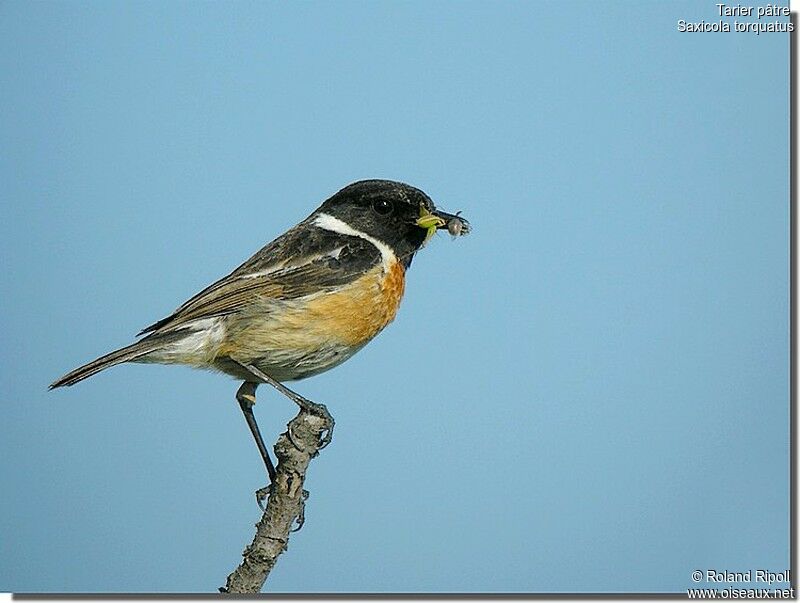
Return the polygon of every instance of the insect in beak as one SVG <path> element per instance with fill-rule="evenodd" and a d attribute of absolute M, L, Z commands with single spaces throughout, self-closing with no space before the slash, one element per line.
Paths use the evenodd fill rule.
<path fill-rule="evenodd" d="M 444 219 L 433 213 L 423 206 L 420 206 L 420 216 L 416 222 L 417 225 L 427 230 L 425 240 L 425 244 L 433 236 L 438 228 L 444 227 L 446 223 Z"/>
<path fill-rule="evenodd" d="M 470 231 L 470 226 L 468 221 L 460 216 L 460 212 L 454 215 L 438 210 L 430 211 L 422 205 L 420 208 L 420 216 L 416 222 L 417 225 L 427 230 L 425 240 L 425 244 L 429 240 L 438 229 L 446 229 L 453 237 L 467 235 Z"/>

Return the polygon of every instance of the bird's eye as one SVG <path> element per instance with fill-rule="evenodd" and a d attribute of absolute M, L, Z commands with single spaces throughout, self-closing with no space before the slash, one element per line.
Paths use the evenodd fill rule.
<path fill-rule="evenodd" d="M 392 202 L 384 198 L 379 198 L 374 200 L 372 206 L 375 212 L 381 215 L 387 215 L 391 213 L 393 209 L 393 205 Z"/>
<path fill-rule="evenodd" d="M 393 210 L 393 206 L 392 202 L 384 198 L 380 198 L 375 200 L 374 199 L 372 206 L 374 211 L 380 215 L 386 215 L 390 214 Z"/>

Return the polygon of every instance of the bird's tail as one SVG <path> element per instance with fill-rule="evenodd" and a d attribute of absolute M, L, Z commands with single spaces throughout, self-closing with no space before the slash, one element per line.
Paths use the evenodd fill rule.
<path fill-rule="evenodd" d="M 151 336 L 100 357 L 86 364 L 71 371 L 55 381 L 50 385 L 49 389 L 65 386 L 71 386 L 105 369 L 118 364 L 133 361 L 145 355 L 161 348 L 166 344 L 171 343 L 176 339 L 184 336 L 186 334 L 170 333 Z"/>

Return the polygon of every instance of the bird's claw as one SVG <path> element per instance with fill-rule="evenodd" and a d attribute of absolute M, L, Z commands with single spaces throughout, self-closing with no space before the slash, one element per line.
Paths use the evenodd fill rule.
<path fill-rule="evenodd" d="M 286 434 L 289 441 L 298 451 L 302 452 L 305 449 L 299 445 L 295 439 L 292 428 L 292 424 L 290 422 L 287 426 L 287 430 Z"/>
<path fill-rule="evenodd" d="M 300 512 L 296 520 L 296 527 L 290 530 L 292 532 L 296 532 L 300 530 L 303 526 L 305 522 L 305 507 L 306 501 L 309 497 L 309 493 L 306 489 L 302 491 L 300 506 Z"/>
<path fill-rule="evenodd" d="M 272 484 L 266 486 L 257 490 L 255 493 L 256 500 L 259 507 L 261 508 L 262 512 L 267 511 L 263 501 L 266 501 L 271 491 Z"/>
<path fill-rule="evenodd" d="M 330 443 L 332 439 L 333 425 L 331 427 L 323 432 L 325 434 L 321 436 L 319 446 L 319 450 L 326 448 Z"/>

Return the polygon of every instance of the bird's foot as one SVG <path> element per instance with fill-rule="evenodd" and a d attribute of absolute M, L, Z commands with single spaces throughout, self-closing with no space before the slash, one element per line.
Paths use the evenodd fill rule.
<path fill-rule="evenodd" d="M 335 423 L 335 421 L 325 405 L 313 402 L 304 398 L 303 399 L 303 403 L 299 403 L 302 409 L 308 412 L 324 419 L 328 425 L 325 430 L 321 433 L 320 437 L 319 450 L 323 449 L 330 444 Z"/>

